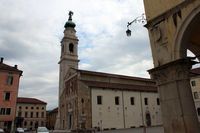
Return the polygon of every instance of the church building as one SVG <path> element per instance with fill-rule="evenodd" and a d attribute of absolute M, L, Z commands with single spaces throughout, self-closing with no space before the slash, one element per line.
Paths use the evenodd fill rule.
<path fill-rule="evenodd" d="M 146 126 L 151 126 L 162 125 L 161 113 L 160 108 L 160 102 L 155 83 L 153 80 L 145 78 L 135 77 L 113 74 L 92 71 L 82 70 L 78 69 L 78 39 L 76 35 L 75 24 L 72 20 L 73 12 L 69 11 L 69 18 L 65 25 L 64 36 L 61 42 L 61 54 L 59 63 L 60 67 L 59 78 L 59 102 L 58 115 L 56 125 L 57 128 L 67 130 L 74 130 L 80 128 L 87 128 L 85 129 L 95 128 L 103 130 L 114 129 L 130 128 Z"/>

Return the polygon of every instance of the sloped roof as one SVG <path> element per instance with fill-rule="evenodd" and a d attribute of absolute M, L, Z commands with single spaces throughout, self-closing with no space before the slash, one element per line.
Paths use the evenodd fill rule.
<path fill-rule="evenodd" d="M 56 113 L 58 112 L 58 107 L 55 108 L 49 111 L 49 114 Z"/>
<path fill-rule="evenodd" d="M 22 71 L 18 69 L 16 68 L 18 67 L 13 66 L 15 67 L 11 66 L 7 65 L 8 64 L 0 63 L 0 70 L 4 70 L 8 71 L 19 72 L 20 74 L 21 75 L 23 71 Z"/>
<path fill-rule="evenodd" d="M 115 74 L 106 73 L 93 71 L 82 70 L 78 69 L 77 71 L 83 74 L 86 74 L 99 76 L 110 77 L 118 78 L 121 79 L 119 78 L 124 79 L 128 79 L 142 81 L 155 82 L 154 80 L 147 78 L 136 77 L 123 75 Z"/>
<path fill-rule="evenodd" d="M 17 103 L 21 103 L 34 104 L 47 104 L 47 103 L 38 99 L 34 98 L 18 97 L 17 99 Z"/>
<path fill-rule="evenodd" d="M 136 91 L 151 92 L 157 92 L 157 88 L 156 86 L 138 85 L 124 84 L 114 83 L 100 82 L 96 81 L 92 81 L 80 80 L 88 86 L 91 87 L 103 88 L 108 89 L 114 89 L 125 90 Z"/>

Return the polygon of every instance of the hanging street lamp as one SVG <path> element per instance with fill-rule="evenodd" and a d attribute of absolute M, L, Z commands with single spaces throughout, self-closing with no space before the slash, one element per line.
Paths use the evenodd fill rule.
<path fill-rule="evenodd" d="M 127 27 L 126 34 L 129 38 L 131 35 L 131 29 L 130 31 L 129 26 L 133 23 L 142 23 L 142 24 L 146 23 L 146 20 L 144 12 L 142 15 L 137 17 L 133 20 L 130 22 L 128 22 Z"/>

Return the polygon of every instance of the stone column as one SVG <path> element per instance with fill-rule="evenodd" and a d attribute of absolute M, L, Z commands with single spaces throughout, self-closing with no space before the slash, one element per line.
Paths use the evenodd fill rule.
<path fill-rule="evenodd" d="M 199 123 L 197 118 L 190 85 L 190 71 L 192 66 L 195 62 L 190 60 L 189 58 L 185 59 L 180 59 L 150 70 L 149 71 L 152 77 L 156 82 L 158 87 L 158 91 L 160 95 L 161 107 L 163 124 L 165 133 L 199 133 L 200 129 L 199 127 Z"/>

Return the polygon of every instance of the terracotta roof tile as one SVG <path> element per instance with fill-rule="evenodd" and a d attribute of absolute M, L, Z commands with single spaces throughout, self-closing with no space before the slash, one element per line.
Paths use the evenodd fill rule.
<path fill-rule="evenodd" d="M 38 99 L 34 98 L 28 98 L 22 97 L 18 97 L 17 99 L 17 103 L 22 103 L 35 104 L 47 104 L 47 103 Z"/>

